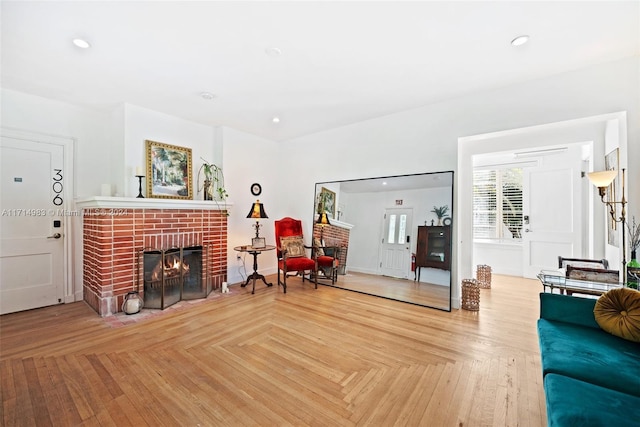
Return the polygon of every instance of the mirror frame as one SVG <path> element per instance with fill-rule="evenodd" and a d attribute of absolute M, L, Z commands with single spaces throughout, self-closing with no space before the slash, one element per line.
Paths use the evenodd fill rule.
<path fill-rule="evenodd" d="M 316 182 L 314 188 L 314 199 L 312 229 L 312 236 L 317 215 L 318 192 L 325 187 L 337 184 L 348 183 L 353 183 L 376 180 L 390 180 L 397 178 L 425 177 L 444 174 L 449 175 L 451 181 L 449 186 L 450 190 L 449 199 L 451 207 L 449 217 L 453 219 L 455 214 L 454 205 L 454 179 L 455 175 L 453 170 L 444 171 L 428 172 L 412 174 L 385 176 L 329 181 Z M 319 282 L 320 284 L 359 293 L 420 306 L 431 308 L 443 311 L 451 312 L 452 308 L 452 292 L 453 280 L 452 269 L 454 264 L 452 259 L 454 251 L 453 230 L 453 223 L 450 230 L 450 237 L 449 258 L 451 261 L 449 267 L 449 280 L 448 307 L 427 304 L 380 294 L 360 290 L 329 283 L 323 283 Z M 413 220 L 412 229 L 412 237 L 415 228 L 415 236 L 417 241 L 417 228 L 419 225 L 417 221 Z M 405 187 L 380 191 L 376 192 L 388 192 L 408 190 L 409 188 Z M 365 193 L 369 191 L 364 191 L 360 193 Z M 411 249 L 415 243 L 414 242 L 411 246 Z M 389 206 L 384 209 L 393 207 Z M 342 276 L 338 275 L 338 279 Z"/>

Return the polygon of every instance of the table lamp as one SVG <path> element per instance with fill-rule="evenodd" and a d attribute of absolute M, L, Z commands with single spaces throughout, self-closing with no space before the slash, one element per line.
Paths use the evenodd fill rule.
<path fill-rule="evenodd" d="M 325 212 L 318 214 L 318 220 L 317 218 L 316 223 L 320 228 L 320 240 L 321 244 L 324 244 L 323 239 L 323 235 L 324 227 L 331 224 L 330 223 L 326 212 Z"/>
<path fill-rule="evenodd" d="M 261 204 L 258 199 L 252 206 L 247 216 L 249 218 L 256 219 L 256 222 L 253 226 L 256 231 L 255 237 L 258 238 L 259 236 L 259 229 L 261 226 L 259 223 L 259 219 L 265 219 L 269 217 L 266 215 L 262 202 Z"/>

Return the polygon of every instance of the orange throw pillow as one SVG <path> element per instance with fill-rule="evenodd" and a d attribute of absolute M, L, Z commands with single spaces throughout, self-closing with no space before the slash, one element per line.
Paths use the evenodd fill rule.
<path fill-rule="evenodd" d="M 595 304 L 594 311 L 595 320 L 602 329 L 611 334 L 624 339 L 635 342 L 640 342 L 640 292 L 629 288 L 617 288 L 609 291 L 602 295 Z"/>

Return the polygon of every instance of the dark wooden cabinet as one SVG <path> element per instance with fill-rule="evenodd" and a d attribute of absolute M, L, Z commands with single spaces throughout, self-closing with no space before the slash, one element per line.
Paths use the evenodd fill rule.
<path fill-rule="evenodd" d="M 419 226 L 418 231 L 416 253 L 416 267 L 428 267 L 446 270 L 450 270 L 451 260 L 451 252 L 450 226 Z"/>

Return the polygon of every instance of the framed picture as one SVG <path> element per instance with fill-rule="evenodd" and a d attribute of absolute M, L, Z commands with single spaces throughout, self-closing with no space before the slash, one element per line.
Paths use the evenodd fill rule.
<path fill-rule="evenodd" d="M 331 218 L 335 218 L 336 203 L 336 197 L 335 192 L 331 191 L 326 188 L 322 187 L 321 190 L 319 203 L 323 208 L 324 210 Z"/>
<path fill-rule="evenodd" d="M 266 246 L 266 242 L 265 238 L 261 238 L 259 237 L 257 238 L 252 238 L 252 247 L 258 249 L 267 247 Z"/>
<path fill-rule="evenodd" d="M 609 211 L 609 207 L 607 207 L 607 230 L 608 244 L 619 248 L 619 234 L 617 231 L 617 222 L 613 219 L 617 217 L 617 208 L 614 203 L 611 207 L 613 210 L 613 217 Z M 616 149 L 605 155 L 605 170 L 619 170 L 619 150 L 617 147 Z M 621 189 L 619 188 L 620 184 L 620 180 L 616 177 L 606 190 L 606 201 L 616 201 L 620 195 Z M 626 232 L 623 229 L 622 232 Z"/>
<path fill-rule="evenodd" d="M 185 148 L 148 140 L 146 141 L 147 197 L 155 198 L 186 199 L 193 199 L 192 180 L 192 150 L 189 148 Z"/>

